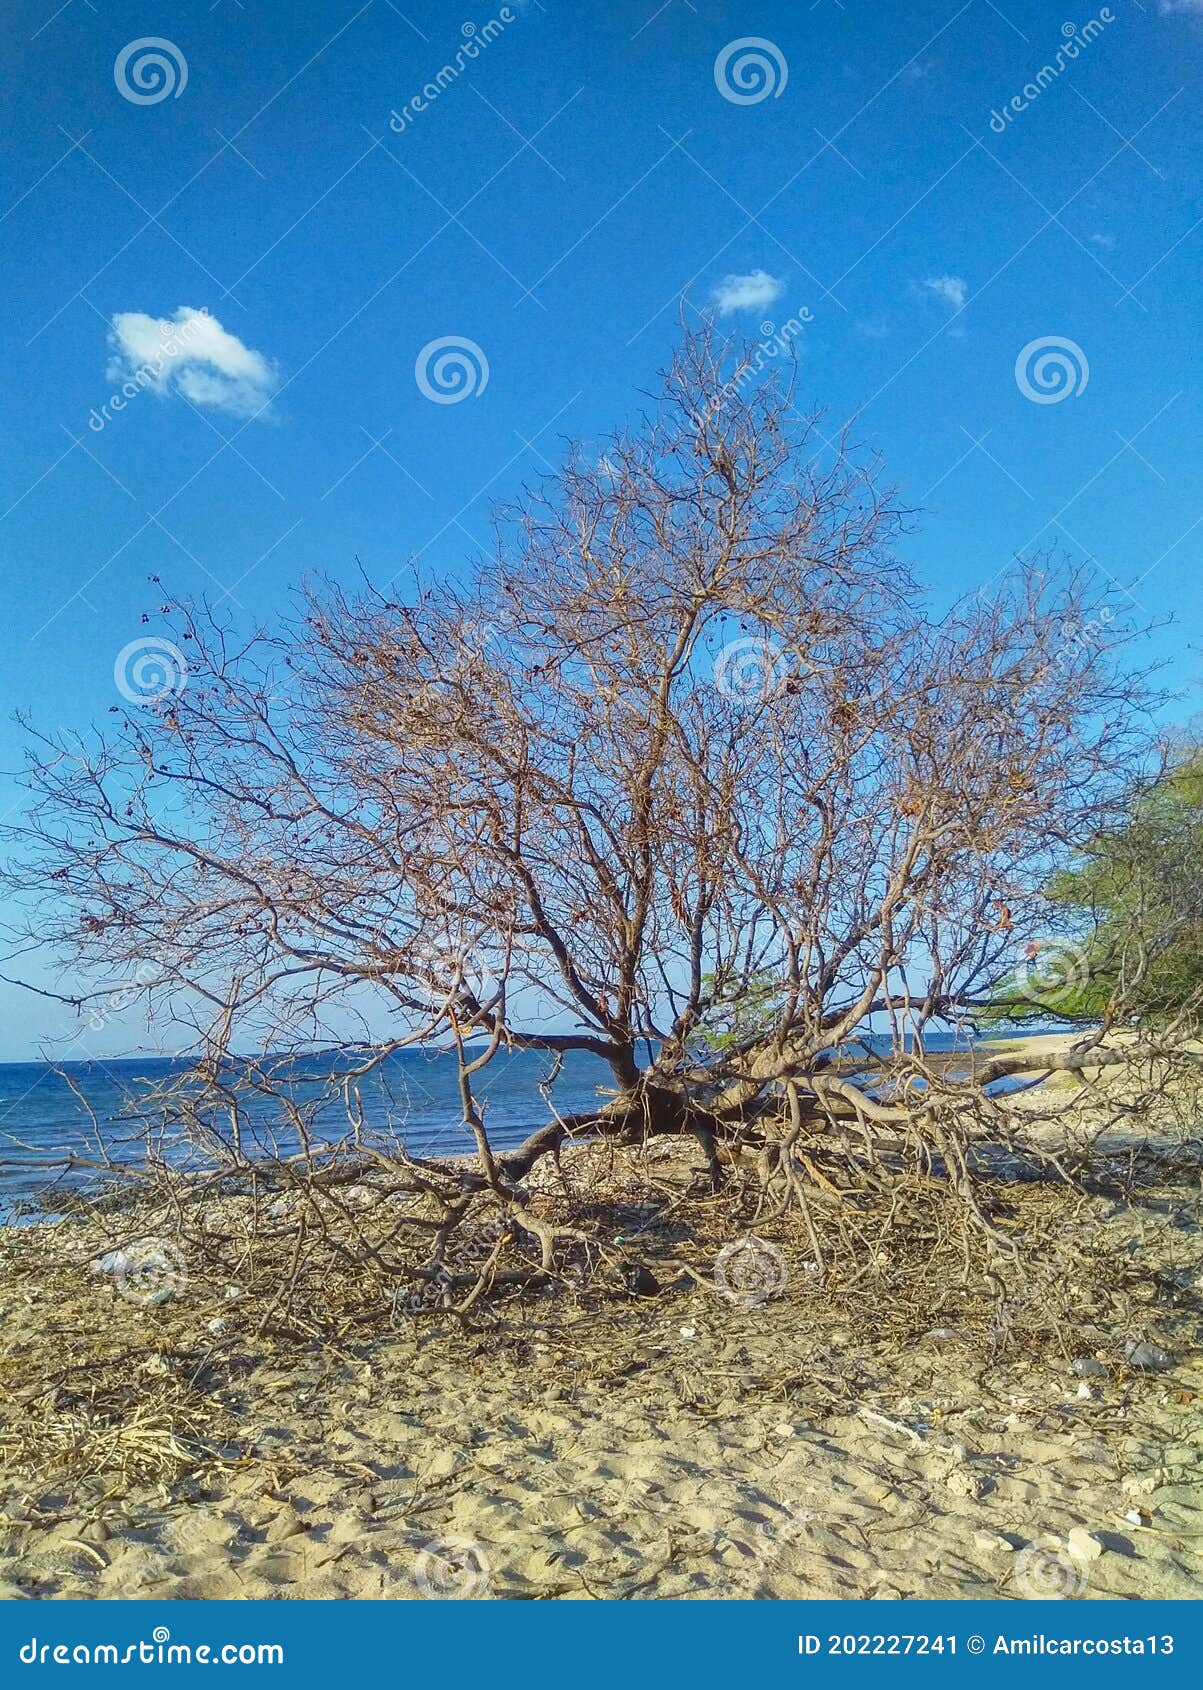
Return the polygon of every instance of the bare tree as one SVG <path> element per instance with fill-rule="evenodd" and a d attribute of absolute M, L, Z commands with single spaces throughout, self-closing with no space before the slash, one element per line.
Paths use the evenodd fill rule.
<path fill-rule="evenodd" d="M 226 1170 L 249 1165 L 241 1127 L 248 1098 L 271 1098 L 292 1159 L 333 1189 L 370 1171 L 382 1190 L 433 1204 L 414 1220 L 430 1246 L 391 1270 L 427 1283 L 444 1273 L 449 1241 L 474 1203 L 538 1238 L 539 1270 L 552 1271 L 562 1229 L 542 1218 L 523 1181 L 570 1139 L 695 1134 L 718 1184 L 727 1155 L 752 1151 L 766 1213 L 800 1203 L 840 1165 L 880 1181 L 881 1155 L 940 1169 L 974 1210 L 968 1147 L 1005 1113 L 990 1084 L 1024 1068 L 1023 1057 L 952 1061 L 929 1050 L 932 1032 L 961 1028 L 1047 931 L 1042 888 L 1065 851 L 1117 819 L 1146 754 L 1143 686 L 1117 663 L 1123 638 L 1067 644 L 1063 630 L 1097 614 L 1084 582 L 1048 558 L 935 615 L 897 552 L 904 516 L 863 455 L 796 413 L 788 383 L 749 384 L 741 357 L 702 334 L 685 340 L 647 417 L 596 453 L 573 449 L 562 472 L 498 518 L 496 555 L 456 582 L 419 576 L 398 592 L 311 587 L 295 624 L 241 641 L 200 606 L 172 611 L 189 672 L 185 686 L 124 712 L 105 739 L 43 738 L 29 774 L 36 795 L 9 878 L 38 901 L 30 933 L 91 973 L 83 1001 L 134 981 L 196 1063 L 154 1101 Z M 368 1148 L 355 1083 L 397 1049 L 433 1041 L 458 1053 L 463 1115 L 477 1146 L 472 1165 Z M 547 1114 L 518 1149 L 495 1150 L 477 1081 L 499 1052 L 545 1051 L 551 1077 L 572 1052 L 607 1063 L 611 1091 L 586 1115 Z M 289 1081 L 291 1053 L 325 1043 L 340 1048 L 330 1072 L 350 1111 L 347 1138 L 317 1146 Z M 1081 1070 L 1110 1060 L 1094 1033 L 1059 1064 Z"/>

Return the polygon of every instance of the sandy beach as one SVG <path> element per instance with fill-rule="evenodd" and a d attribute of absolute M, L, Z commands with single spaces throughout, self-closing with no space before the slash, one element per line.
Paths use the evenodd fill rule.
<path fill-rule="evenodd" d="M 1116 1369 L 1090 1382 L 1087 1399 L 1070 1367 L 982 1363 L 963 1340 L 928 1339 L 905 1354 L 875 1352 L 838 1327 L 819 1345 L 792 1345 L 788 1310 L 720 1321 L 683 1303 L 670 1317 L 621 1321 L 604 1356 L 563 1359 L 534 1336 L 516 1345 L 452 1346 L 389 1345 L 368 1361 L 305 1360 L 250 1369 L 226 1395 L 231 1439 L 220 1464 L 177 1485 L 92 1483 L 7 1493 L 0 1576 L 7 1597 L 421 1597 L 422 1552 L 472 1545 L 466 1575 L 453 1574 L 449 1593 L 494 1597 L 969 1597 L 1047 1595 L 1197 1597 L 1203 1544 L 1198 1361 L 1163 1380 Z M 140 1365 L 149 1381 L 172 1360 L 153 1348 Z"/>
<path fill-rule="evenodd" d="M 1197 1195 L 1185 1174 L 1133 1203 L 1090 1196 L 1063 1219 L 1082 1265 L 1080 1281 L 1032 1284 L 1029 1298 L 999 1311 L 894 1267 L 896 1295 L 870 1276 L 838 1295 L 825 1293 L 789 1239 L 780 1246 L 789 1271 L 778 1295 L 748 1307 L 690 1280 L 666 1282 L 653 1297 L 541 1296 L 483 1310 L 466 1331 L 439 1319 L 308 1343 L 266 1335 L 236 1288 L 192 1283 L 166 1305 L 136 1306 L 89 1268 L 96 1242 L 52 1227 L 11 1228 L 1 1239 L 0 1586 L 8 1598 L 471 1597 L 486 1598 L 1197 1597 L 1203 1551 L 1203 1357 L 1197 1313 L 1203 1266 Z M 687 1151 L 658 1152 L 657 1180 L 694 1175 Z"/>

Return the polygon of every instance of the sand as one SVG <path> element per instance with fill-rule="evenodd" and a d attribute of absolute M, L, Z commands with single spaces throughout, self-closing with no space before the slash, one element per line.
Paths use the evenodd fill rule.
<path fill-rule="evenodd" d="M 223 1396 L 231 1439 L 211 1472 L 164 1486 L 98 1477 L 61 1490 L 52 1483 L 8 1491 L 0 1540 L 0 1586 L 8 1596 L 153 1598 L 406 1597 L 448 1593 L 500 1598 L 967 1597 L 1067 1594 L 1188 1598 L 1200 1594 L 1203 1367 L 1197 1355 L 1165 1375 L 1141 1375 L 1113 1360 L 1105 1374 L 1082 1382 L 1067 1363 L 987 1362 L 958 1336 L 932 1336 L 905 1352 L 872 1349 L 843 1326 L 800 1340 L 789 1301 L 734 1311 L 694 1293 L 588 1324 L 589 1361 L 574 1365 L 572 1327 L 379 1344 L 368 1358 L 305 1354 L 232 1371 Z M 151 1375 L 174 1364 L 153 1345 L 154 1310 L 139 1310 Z"/>

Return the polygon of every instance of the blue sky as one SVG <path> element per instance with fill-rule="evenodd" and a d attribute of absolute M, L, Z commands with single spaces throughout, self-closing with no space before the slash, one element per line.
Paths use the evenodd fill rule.
<path fill-rule="evenodd" d="M 249 622 L 275 618 L 303 571 L 389 576 L 412 558 L 452 572 L 488 540 L 488 505 L 558 460 L 564 435 L 593 440 L 633 411 L 675 338 L 681 298 L 751 336 L 804 312 L 801 395 L 879 449 L 905 500 L 924 513 L 907 550 L 938 599 L 989 582 L 1016 552 L 1056 542 L 1129 594 L 1139 614 L 1177 619 L 1154 639 L 1186 716 L 1198 708 L 1200 269 L 1203 224 L 1197 91 L 1203 0 L 1058 7 L 1030 0 L 835 0 L 785 5 L 733 0 L 622 0 L 596 9 L 559 0 L 405 1 L 141 0 L 141 4 L 22 1 L 10 31 L 5 93 L 14 135 L 1 202 L 10 398 L 0 488 L 2 769 L 19 761 L 18 706 L 49 728 L 101 722 L 116 697 L 114 662 L 167 589 L 215 600 Z M 4 987 L 0 1000 L 0 1058 L 19 1059 L 62 1031 L 63 1011 Z M 159 319 L 195 327 L 120 411 L 103 409 L 153 347 Z M 466 343 L 462 399 L 434 403 L 434 357 L 435 341 Z M 421 95 L 475 26 L 479 47 L 433 99 Z M 1037 368 L 1040 341 L 1056 342 L 1044 389 Z"/>

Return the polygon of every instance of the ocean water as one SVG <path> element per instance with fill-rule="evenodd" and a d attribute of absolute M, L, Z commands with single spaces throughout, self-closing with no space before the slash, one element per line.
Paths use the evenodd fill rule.
<path fill-rule="evenodd" d="M 84 1186 L 102 1177 L 96 1168 L 54 1166 L 66 1155 L 96 1160 L 96 1132 L 88 1110 L 93 1112 L 114 1160 L 136 1165 L 141 1159 L 137 1105 L 147 1081 L 159 1082 L 185 1067 L 169 1058 L 143 1058 L 65 1063 L 61 1073 L 46 1063 L 0 1064 L 0 1222 L 30 1210 L 53 1210 L 64 1188 Z M 442 1051 L 416 1050 L 395 1053 L 359 1084 L 365 1129 L 375 1134 L 395 1132 L 416 1155 L 471 1153 L 475 1143 L 462 1118 L 455 1057 Z M 500 1052 L 474 1082 L 493 1146 L 510 1149 L 552 1116 L 539 1087 L 549 1074 L 550 1058 L 538 1052 Z M 613 1082 L 609 1066 L 588 1054 L 572 1053 L 565 1060 L 551 1092 L 556 1113 L 565 1115 L 594 1108 Z M 271 1143 L 284 1155 L 300 1147 L 291 1129 L 281 1121 L 278 1107 L 265 1100 L 248 1107 L 243 1129 L 248 1150 Z M 333 1064 L 350 1059 L 328 1052 L 297 1059 L 290 1071 L 291 1090 L 299 1102 L 317 1105 L 328 1089 L 325 1079 Z M 312 1126 L 315 1142 L 332 1142 L 348 1135 L 348 1119 L 338 1097 L 317 1107 Z M 184 1163 L 191 1153 L 180 1140 L 162 1146 L 165 1155 Z M 929 1051 L 960 1049 L 949 1035 L 926 1038 Z"/>
<path fill-rule="evenodd" d="M 0 1064 L 0 1222 L 31 1204 L 51 1211 L 62 1188 L 94 1183 L 99 1176 L 95 1168 L 60 1169 L 49 1164 L 69 1154 L 96 1160 L 96 1132 L 88 1110 L 93 1111 L 115 1161 L 139 1162 L 137 1104 L 147 1081 L 160 1082 L 186 1066 L 167 1057 L 62 1063 L 62 1074 L 46 1063 Z M 456 1059 L 448 1053 L 418 1050 L 393 1053 L 374 1073 L 358 1083 L 366 1132 L 396 1132 L 416 1155 L 450 1155 L 474 1151 L 474 1139 L 462 1120 Z M 473 1083 L 494 1148 L 511 1148 L 552 1116 L 539 1088 L 549 1073 L 550 1058 L 540 1053 L 501 1051 Z M 551 1092 L 556 1112 L 565 1115 L 595 1107 L 614 1079 L 607 1065 L 588 1054 L 569 1054 Z M 251 1147 L 273 1141 L 285 1155 L 299 1147 L 295 1136 L 276 1107 L 265 1101 L 248 1106 L 245 1125 Z M 290 1090 L 299 1102 L 317 1105 L 328 1089 L 324 1079 L 338 1058 L 327 1053 L 299 1059 L 290 1069 Z M 350 1133 L 346 1111 L 338 1098 L 315 1109 L 314 1140 L 336 1141 Z M 187 1149 L 167 1142 L 166 1154 L 184 1161 Z"/>

